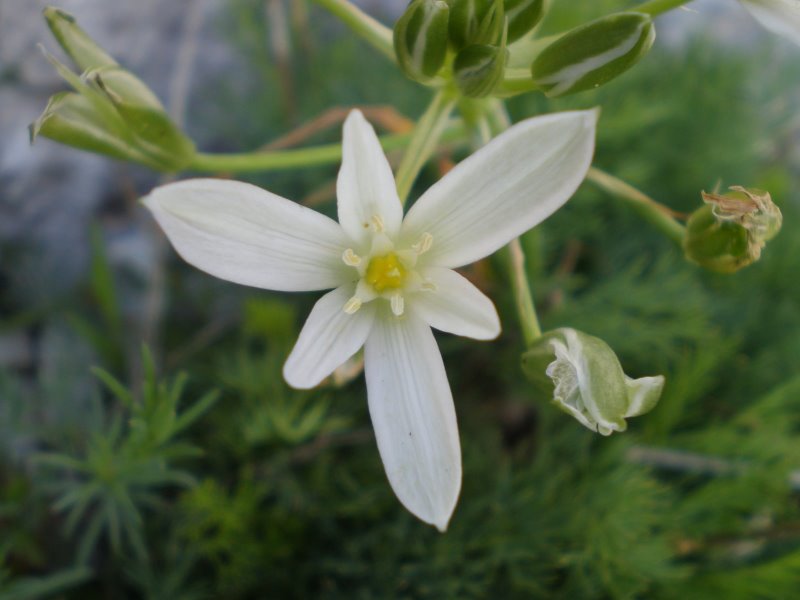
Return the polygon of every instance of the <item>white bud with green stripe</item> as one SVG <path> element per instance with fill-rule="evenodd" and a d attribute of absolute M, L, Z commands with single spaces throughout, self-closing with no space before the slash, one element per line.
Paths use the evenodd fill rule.
<path fill-rule="evenodd" d="M 532 79 L 547 96 L 555 97 L 596 88 L 619 76 L 638 62 L 651 48 L 655 38 L 655 29 L 651 17 L 647 14 L 632 12 L 624 12 L 601 18 L 567 32 L 543 50 L 534 60 L 531 67 Z"/>
<path fill-rule="evenodd" d="M 413 0 L 394 27 L 394 46 L 399 65 L 407 77 L 420 82 L 428 82 L 438 73 L 445 61 L 448 44 L 448 27 L 450 8 L 444 0 Z"/>
<path fill-rule="evenodd" d="M 547 333 L 522 356 L 522 366 L 527 376 L 541 389 L 552 395 L 553 402 L 562 410 L 571 415 L 586 427 L 603 435 L 625 431 L 627 427 L 626 418 L 642 415 L 654 408 L 660 398 L 664 383 L 664 376 L 645 377 L 634 379 L 625 374 L 615 353 L 603 340 L 570 328 L 561 328 Z"/>

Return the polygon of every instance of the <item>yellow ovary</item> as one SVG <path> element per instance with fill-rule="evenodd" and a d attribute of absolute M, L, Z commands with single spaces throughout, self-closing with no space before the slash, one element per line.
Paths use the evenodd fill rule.
<path fill-rule="evenodd" d="M 365 278 L 366 282 L 370 284 L 376 292 L 381 293 L 387 290 L 398 289 L 402 287 L 408 272 L 395 253 L 390 253 L 384 256 L 373 257 L 370 261 L 366 271 Z"/>

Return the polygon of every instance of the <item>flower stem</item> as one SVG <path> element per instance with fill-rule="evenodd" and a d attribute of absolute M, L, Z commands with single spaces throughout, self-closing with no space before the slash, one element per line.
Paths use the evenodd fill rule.
<path fill-rule="evenodd" d="M 587 174 L 587 178 L 600 188 L 625 201 L 646 220 L 660 230 L 668 237 L 679 246 L 682 246 L 685 235 L 685 227 L 676 221 L 671 210 L 657 202 L 629 184 L 592 166 Z"/>
<path fill-rule="evenodd" d="M 392 30 L 380 23 L 357 7 L 346 0 L 314 0 L 318 4 L 340 19 L 344 24 L 392 61 L 396 61 L 393 45 L 393 35 Z"/>
<path fill-rule="evenodd" d="M 444 132 L 454 105 L 455 99 L 452 93 L 443 88 L 438 91 L 428 107 L 416 125 L 396 174 L 396 182 L 398 193 L 401 203 L 405 204 L 407 197 L 420 170 L 434 152 Z"/>
<path fill-rule="evenodd" d="M 525 254 L 519 238 L 515 238 L 506 246 L 508 272 L 511 280 L 517 312 L 526 346 L 531 346 L 542 334 L 532 295 L 525 265 Z M 486 116 L 490 130 L 496 134 L 508 129 L 511 123 L 508 114 L 502 101 L 495 99 L 490 102 Z"/>
<path fill-rule="evenodd" d="M 298 149 L 275 151 L 225 154 L 197 153 L 186 170 L 214 172 L 246 172 L 283 170 L 335 164 L 341 161 L 341 144 L 324 145 Z M 411 143 L 413 135 L 407 133 L 381 136 L 380 141 L 385 151 L 406 147 Z M 441 139 L 455 140 L 464 135 L 463 127 L 448 127 L 441 135 Z"/>
<path fill-rule="evenodd" d="M 645 13 L 654 16 L 664 13 L 690 2 L 692 0 L 649 0 L 629 10 L 636 12 Z"/>

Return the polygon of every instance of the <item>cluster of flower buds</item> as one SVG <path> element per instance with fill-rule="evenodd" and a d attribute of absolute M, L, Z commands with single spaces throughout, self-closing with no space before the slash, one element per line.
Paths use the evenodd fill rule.
<path fill-rule="evenodd" d="M 554 97 L 599 87 L 632 67 L 650 50 L 656 37 L 652 18 L 645 13 L 625 12 L 609 15 L 561 34 L 532 42 L 531 34 L 546 13 L 551 0 L 412 0 L 394 28 L 394 47 L 400 67 L 412 80 L 433 85 L 451 78 L 465 97 L 482 97 L 500 93 L 500 85 L 506 78 L 519 79 L 517 65 L 524 65 L 524 77 L 548 96 Z"/>
<path fill-rule="evenodd" d="M 536 387 L 551 397 L 556 406 L 571 415 L 586 427 L 603 435 L 625 431 L 627 427 L 626 418 L 642 415 L 654 408 L 660 398 L 664 383 L 664 376 L 656 376 L 633 379 L 625 374 L 615 353 L 603 340 L 570 328 L 562 328 L 546 333 L 521 357 L 523 370 Z"/>
<path fill-rule="evenodd" d="M 394 45 L 399 64 L 408 77 L 422 83 L 431 83 L 446 69 L 451 69 L 452 78 L 463 95 L 469 97 L 483 97 L 491 94 L 503 79 L 509 55 L 507 46 L 532 30 L 545 14 L 549 0 L 412 0 L 394 28 Z"/>
<path fill-rule="evenodd" d="M 733 273 L 758 260 L 765 244 L 779 232 L 782 224 L 782 215 L 779 208 L 774 204 L 769 193 L 763 190 L 749 189 L 739 186 L 731 186 L 728 194 L 701 193 L 705 204 L 690 216 L 684 241 L 684 251 L 688 259 L 712 271 L 723 273 Z"/>
<path fill-rule="evenodd" d="M 30 127 L 32 141 L 39 135 L 85 150 L 143 164 L 159 171 L 177 171 L 188 165 L 195 154 L 194 145 L 171 120 L 155 95 L 143 82 L 122 67 L 90 38 L 75 22 L 74 18 L 58 9 L 48 7 L 43 13 L 54 36 L 64 51 L 81 71 L 81 75 L 76 74 L 45 51 L 46 57 L 75 91 L 58 93 L 51 98 L 44 112 Z"/>

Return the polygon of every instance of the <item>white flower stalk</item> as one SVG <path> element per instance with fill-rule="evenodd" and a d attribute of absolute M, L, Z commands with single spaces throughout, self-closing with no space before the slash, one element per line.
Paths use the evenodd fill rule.
<path fill-rule="evenodd" d="M 741 0 L 742 4 L 761 25 L 771 32 L 786 38 L 800 45 L 800 0 Z"/>
<path fill-rule="evenodd" d="M 596 111 L 569 112 L 538 117 L 517 124 L 452 169 L 414 204 L 404 219 L 390 167 L 373 129 L 359 111 L 353 111 L 344 124 L 343 159 L 337 182 L 339 224 L 321 214 L 246 183 L 208 179 L 187 180 L 155 189 L 144 200 L 180 255 L 191 264 L 222 279 L 270 290 L 307 291 L 335 288 L 316 302 L 284 367 L 285 380 L 295 388 L 313 388 L 363 346 L 369 409 L 380 453 L 390 484 L 403 505 L 420 519 L 444 531 L 457 501 L 461 482 L 461 459 L 454 404 L 440 353 L 430 328 L 482 340 L 494 339 L 501 330 L 493 302 L 454 269 L 489 255 L 552 214 L 573 194 L 587 172 L 593 154 Z"/>

